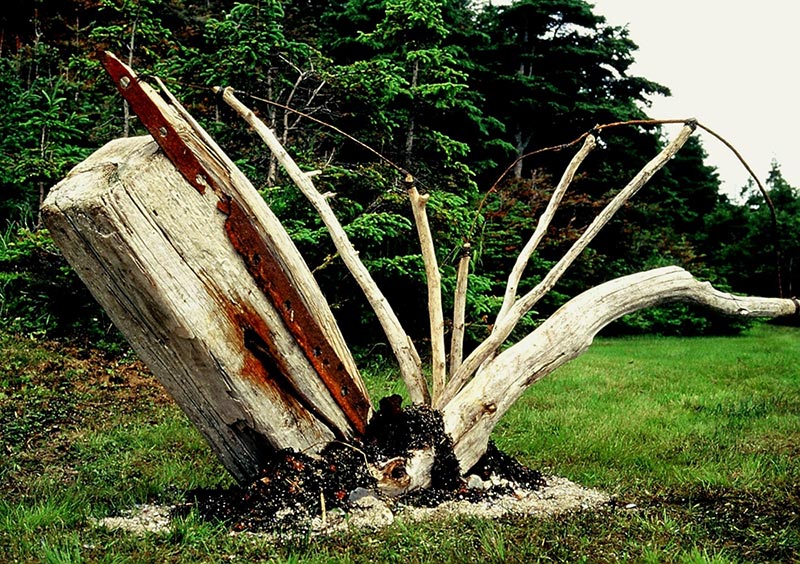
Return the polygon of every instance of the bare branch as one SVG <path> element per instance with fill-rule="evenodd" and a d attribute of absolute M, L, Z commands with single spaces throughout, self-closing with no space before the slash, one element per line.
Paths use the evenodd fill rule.
<path fill-rule="evenodd" d="M 312 104 L 315 99 L 327 83 L 324 79 L 313 91 L 310 95 L 308 99 L 305 103 L 306 113 L 313 113 L 317 108 L 313 108 Z M 289 127 L 291 129 L 295 129 L 304 116 L 304 114 L 291 110 L 286 110 L 295 113 L 295 119 Z"/>
<path fill-rule="evenodd" d="M 450 358 L 450 375 L 455 374 L 463 359 L 463 350 L 465 327 L 465 320 L 466 298 L 468 286 L 468 279 L 471 250 L 471 245 L 467 242 L 463 246 L 458 265 L 456 286 L 454 296 L 453 319 L 453 325 L 451 337 Z"/>
<path fill-rule="evenodd" d="M 539 284 L 524 296 L 515 302 L 508 312 L 496 325 L 492 334 L 479 345 L 467 358 L 449 383 L 445 392 L 443 402 L 451 399 L 479 367 L 497 351 L 522 317 L 545 295 L 551 290 L 567 269 L 620 208 L 659 170 L 670 160 L 683 145 L 694 130 L 694 122 L 689 122 L 681 130 L 678 135 L 623 188 L 594 220 L 559 262 L 553 267 Z"/>
<path fill-rule="evenodd" d="M 578 168 L 596 145 L 595 135 L 587 135 L 581 148 L 572 159 L 564 172 L 560 181 L 553 193 L 545 210 L 539 219 L 535 231 L 519 255 L 509 277 L 502 305 L 496 320 L 496 325 L 507 314 L 517 296 L 516 292 L 523 273 L 531 256 L 542 240 L 555 214 L 568 187 L 571 183 Z"/>
<path fill-rule="evenodd" d="M 316 209 L 327 228 L 339 254 L 356 281 L 361 288 L 380 322 L 389 343 L 398 361 L 401 374 L 408 389 L 411 400 L 415 403 L 429 403 L 429 395 L 422 373 L 419 355 L 384 296 L 362 262 L 327 201 L 317 190 L 308 175 L 301 170 L 281 145 L 274 133 L 243 104 L 234 95 L 232 89 L 226 88 L 223 92 L 223 100 L 241 115 L 264 141 L 284 168 L 295 184 Z"/>
<path fill-rule="evenodd" d="M 624 315 L 644 308 L 679 301 L 696 303 L 725 314 L 749 318 L 797 315 L 799 308 L 795 300 L 776 298 L 742 297 L 715 290 L 709 282 L 700 282 L 684 269 L 672 266 L 638 273 L 613 280 L 593 288 L 572 299 L 526 337 L 497 356 L 443 408 L 445 427 L 455 443 L 455 452 L 464 470 L 468 469 L 484 451 L 490 432 L 500 418 L 528 387 L 560 366 L 582 354 L 591 344 L 595 335 L 605 326 Z"/>
<path fill-rule="evenodd" d="M 438 408 L 438 401 L 444 389 L 446 382 L 446 358 L 444 336 L 444 323 L 441 294 L 441 279 L 432 236 L 425 208 L 429 195 L 420 195 L 415 186 L 413 178 L 409 173 L 405 179 L 421 247 L 422 256 L 425 268 L 428 292 L 428 305 L 430 326 L 432 377 L 432 405 Z"/>
<path fill-rule="evenodd" d="M 297 65 L 291 61 L 286 57 L 280 54 L 279 53 L 278 58 L 293 69 L 297 73 L 301 75 L 303 74 L 303 70 Z"/>
<path fill-rule="evenodd" d="M 287 97 L 285 104 L 287 106 L 291 106 L 293 100 L 296 93 L 306 76 L 304 72 L 300 72 Z M 283 117 L 283 129 L 281 137 L 281 141 L 284 145 L 287 143 L 289 131 L 289 111 L 284 110 Z"/>

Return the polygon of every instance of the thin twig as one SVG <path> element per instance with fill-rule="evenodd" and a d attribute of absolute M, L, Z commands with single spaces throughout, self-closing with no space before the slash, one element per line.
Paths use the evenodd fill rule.
<path fill-rule="evenodd" d="M 387 157 L 363 142 L 334 125 L 326 122 L 306 113 L 300 111 L 280 103 L 240 91 L 235 91 L 236 94 L 243 94 L 253 99 L 297 114 L 313 122 L 323 126 L 341 135 L 377 157 L 382 161 L 395 169 L 403 175 L 407 174 L 406 169 L 396 164 Z"/>
<path fill-rule="evenodd" d="M 728 149 L 732 151 L 737 158 L 747 171 L 756 184 L 769 208 L 774 232 L 774 240 L 776 247 L 778 297 L 783 298 L 784 296 L 782 277 L 782 246 L 780 242 L 779 231 L 776 209 L 772 200 L 768 192 L 744 158 L 735 147 L 724 138 L 716 132 L 708 127 L 698 122 L 698 126 L 724 144 Z"/>

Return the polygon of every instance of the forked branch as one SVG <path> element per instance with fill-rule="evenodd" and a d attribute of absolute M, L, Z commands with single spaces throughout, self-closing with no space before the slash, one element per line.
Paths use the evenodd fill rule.
<path fill-rule="evenodd" d="M 507 314 L 517 297 L 517 289 L 524 271 L 530 258 L 541 242 L 560 204 L 567 189 L 571 183 L 577 170 L 588 155 L 596 146 L 596 139 L 593 134 L 587 135 L 581 148 L 571 160 L 551 197 L 545 210 L 539 219 L 535 231 L 519 255 L 509 276 L 501 308 L 497 316 L 495 325 Z"/>
<path fill-rule="evenodd" d="M 621 207 L 645 185 L 647 181 L 671 159 L 689 138 L 695 127 L 694 122 L 688 122 L 679 133 L 656 157 L 646 164 L 636 176 L 622 189 L 593 221 L 581 236 L 538 285 L 514 303 L 503 318 L 499 320 L 490 336 L 481 343 L 467 358 L 449 383 L 445 391 L 443 401 L 447 401 L 453 397 L 486 360 L 493 356 L 513 330 L 519 321 L 538 301 L 552 289 L 568 268 Z"/>

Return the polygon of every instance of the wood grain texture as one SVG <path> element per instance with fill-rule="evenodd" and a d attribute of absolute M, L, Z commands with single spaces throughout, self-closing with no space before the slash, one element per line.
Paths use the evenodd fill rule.
<path fill-rule="evenodd" d="M 684 269 L 672 266 L 642 272 L 612 280 L 584 292 L 569 301 L 527 336 L 492 359 L 443 409 L 445 428 L 454 441 L 455 452 L 463 471 L 468 470 L 484 453 L 491 432 L 499 420 L 529 386 L 581 354 L 590 346 L 596 334 L 605 326 L 626 314 L 645 308 L 672 302 L 692 302 L 725 314 L 741 317 L 771 318 L 796 314 L 796 304 L 789 299 L 737 296 L 716 290 L 707 282 L 700 282 Z"/>
<path fill-rule="evenodd" d="M 225 232 L 226 215 L 219 210 L 219 196 L 210 190 L 200 193 L 180 175 L 149 136 L 112 141 L 73 170 L 47 197 L 42 214 L 59 248 L 127 339 L 209 442 L 227 469 L 240 481 L 249 481 L 274 449 L 289 447 L 313 452 L 334 438 L 352 436 L 354 429 L 283 322 L 280 313 L 260 289 Z M 265 215 L 278 224 L 264 204 L 247 195 L 244 212 L 265 234 L 265 239 L 278 248 L 300 291 L 318 295 L 311 300 L 324 300 L 318 289 L 308 289 L 309 278 L 290 270 L 300 258 L 283 230 L 275 235 L 261 218 Z M 329 331 L 333 317 L 318 315 Z"/>

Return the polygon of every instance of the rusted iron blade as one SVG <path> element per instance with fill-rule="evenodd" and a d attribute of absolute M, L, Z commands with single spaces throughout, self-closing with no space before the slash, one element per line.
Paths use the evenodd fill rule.
<path fill-rule="evenodd" d="M 190 136 L 182 137 L 173 123 L 183 122 L 156 91 L 137 77 L 136 73 L 112 54 L 104 51 L 99 58 L 122 95 L 172 163 L 187 181 L 202 194 L 208 186 L 221 198 L 219 209 L 228 216 L 225 226 L 228 237 L 243 260 L 258 286 L 280 314 L 285 325 L 356 432 L 364 434 L 371 406 L 369 400 L 325 335 L 324 331 L 275 255 L 254 226 L 245 210 L 223 187 L 218 185 L 189 146 L 192 141 Z M 255 327 L 249 327 L 265 340 L 271 338 Z"/>
<path fill-rule="evenodd" d="M 261 289 L 279 311 L 285 324 L 332 395 L 335 400 L 356 430 L 362 435 L 366 429 L 366 420 L 371 406 L 368 400 L 347 371 L 345 365 L 326 339 L 322 330 L 287 277 L 279 263 L 238 204 L 232 199 L 225 228 L 232 243 L 243 259 L 249 271 Z"/>
<path fill-rule="evenodd" d="M 165 114 L 169 109 L 165 102 L 149 85 L 140 81 L 136 73 L 111 53 L 103 51 L 98 54 L 102 64 L 113 80 L 119 92 L 128 103 L 141 122 L 156 141 L 166 155 L 188 182 L 202 194 L 207 186 L 213 182 L 198 159 L 187 146 Z"/>

